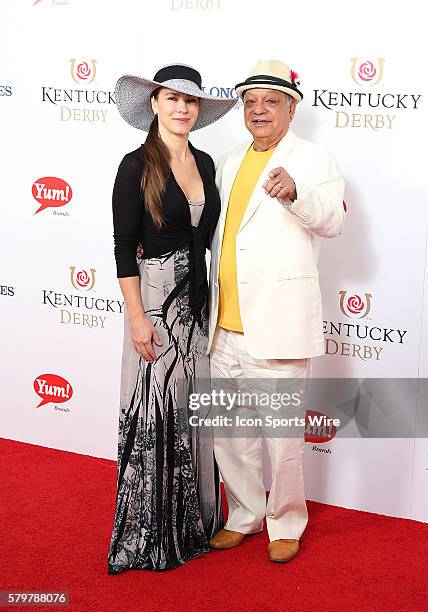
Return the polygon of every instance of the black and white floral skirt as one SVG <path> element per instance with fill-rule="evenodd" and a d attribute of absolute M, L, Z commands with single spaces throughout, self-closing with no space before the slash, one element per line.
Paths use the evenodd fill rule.
<path fill-rule="evenodd" d="M 208 551 L 208 541 L 223 525 L 218 469 L 215 461 L 213 439 L 204 426 L 202 434 L 198 428 L 189 426 L 189 393 L 205 392 L 209 376 L 209 359 L 206 353 L 208 334 L 207 310 L 203 308 L 202 329 L 189 311 L 189 253 L 187 247 L 158 258 L 144 259 L 139 262 L 141 292 L 146 314 L 150 316 L 163 344 L 159 347 L 153 343 L 156 359 L 153 363 L 146 363 L 133 348 L 126 309 L 124 315 L 124 340 L 121 377 L 116 508 L 108 559 L 108 574 L 116 574 L 128 568 L 158 570 L 176 567 Z"/>

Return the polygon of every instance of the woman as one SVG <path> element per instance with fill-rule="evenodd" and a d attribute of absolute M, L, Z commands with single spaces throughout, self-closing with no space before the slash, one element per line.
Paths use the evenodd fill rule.
<path fill-rule="evenodd" d="M 235 101 L 212 97 L 202 91 L 200 74 L 188 65 L 169 65 L 159 70 L 152 81 L 126 75 L 117 80 L 116 100 L 120 114 L 131 125 L 149 132 L 145 144 L 124 157 L 119 167 L 113 191 L 113 217 L 117 274 L 125 302 L 125 327 L 122 366 L 116 510 L 108 560 L 108 574 L 115 574 L 130 568 L 158 570 L 175 567 L 208 551 L 208 541 L 223 525 L 218 473 L 214 457 L 212 436 L 189 427 L 188 401 L 190 393 L 197 392 L 209 381 L 207 306 L 207 287 L 205 253 L 219 216 L 220 202 L 215 183 L 214 165 L 210 156 L 194 148 L 188 140 L 189 132 L 216 121 L 233 107 Z M 144 256 L 137 261 L 136 252 L 139 242 Z"/>

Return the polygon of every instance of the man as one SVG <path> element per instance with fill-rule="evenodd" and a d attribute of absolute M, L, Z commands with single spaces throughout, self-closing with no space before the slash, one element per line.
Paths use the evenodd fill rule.
<path fill-rule="evenodd" d="M 344 184 L 332 155 L 324 148 L 297 137 L 290 129 L 297 105 L 303 97 L 297 86 L 296 75 L 282 61 L 259 61 L 246 80 L 236 86 L 236 92 L 243 99 L 245 124 L 253 139 L 221 159 L 216 170 L 222 205 L 222 209 L 211 249 L 209 350 L 211 354 L 212 377 L 238 380 L 261 379 L 307 379 L 310 373 L 311 358 L 324 354 L 321 300 L 317 268 L 319 245 L 322 237 L 334 237 L 340 232 L 344 219 Z M 225 527 L 210 542 L 211 548 L 226 549 L 240 545 L 246 535 L 262 531 L 265 514 L 270 543 L 268 550 L 270 560 L 284 562 L 294 557 L 299 549 L 299 541 L 308 520 L 303 481 L 304 426 L 296 437 L 267 435 L 266 440 L 272 466 L 272 483 L 267 504 L 262 476 L 261 437 L 231 435 L 215 439 L 215 453 L 225 486 L 229 508 L 229 517 Z"/>

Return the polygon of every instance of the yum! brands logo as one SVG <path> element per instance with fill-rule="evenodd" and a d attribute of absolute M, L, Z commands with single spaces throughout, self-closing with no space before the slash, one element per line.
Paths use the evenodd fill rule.
<path fill-rule="evenodd" d="M 354 322 L 342 321 L 323 321 L 323 328 L 325 339 L 325 355 L 337 355 L 356 358 L 364 361 L 369 360 L 380 361 L 384 348 L 394 345 L 402 345 L 408 331 L 381 325 L 372 325 L 370 314 L 372 307 L 372 294 L 368 292 L 362 293 L 356 293 L 342 290 L 338 292 L 340 312 L 349 319 L 354 319 Z M 362 323 L 364 318 L 366 322 Z"/>
<path fill-rule="evenodd" d="M 339 423 L 339 419 L 333 419 L 324 414 L 314 410 L 307 410 L 305 418 L 305 432 L 304 434 L 305 442 L 312 443 L 312 450 L 322 453 L 331 454 L 331 450 L 317 447 L 316 445 L 329 442 L 337 435 L 337 426 Z"/>
<path fill-rule="evenodd" d="M 386 62 L 384 58 L 370 59 L 354 58 L 350 59 L 350 73 L 351 81 L 358 86 L 357 90 L 344 91 L 340 89 L 314 89 L 313 106 L 322 111 L 326 110 L 333 111 L 334 119 L 334 127 L 339 128 L 361 128 L 375 131 L 392 129 L 396 124 L 397 120 L 406 113 L 417 111 L 421 108 L 422 94 L 397 89 L 399 88 L 386 89 L 383 82 Z M 376 87 L 382 82 L 381 88 Z"/>
<path fill-rule="evenodd" d="M 213 9 L 221 9 L 221 0 L 169 0 L 169 6 L 170 10 L 190 9 L 197 10 L 201 10 L 205 11 Z"/>
<path fill-rule="evenodd" d="M 89 271 L 82 269 L 76 271 L 76 266 L 70 266 L 70 275 L 71 283 L 73 287 L 79 290 L 89 291 L 94 288 L 95 280 L 95 276 L 96 268 L 90 268 Z"/>
<path fill-rule="evenodd" d="M 36 180 L 32 186 L 32 194 L 39 206 L 34 214 L 37 214 L 47 208 L 55 208 L 62 207 L 70 203 L 73 193 L 69 184 L 61 178 L 48 176 Z M 57 215 L 68 216 L 69 212 L 60 212 L 54 210 L 52 214 Z"/>
<path fill-rule="evenodd" d="M 98 296 L 94 290 L 95 284 L 96 268 L 71 265 L 68 269 L 68 281 L 74 291 L 70 293 L 43 289 L 43 304 L 56 310 L 59 316 L 59 323 L 63 325 L 79 325 L 91 329 L 105 329 L 106 323 L 112 313 L 119 314 L 123 313 L 124 300 L 112 299 Z"/>
<path fill-rule="evenodd" d="M 40 5 L 41 1 L 45 6 L 48 4 L 54 7 L 65 7 L 69 6 L 69 0 L 34 0 L 32 7 L 33 6 Z"/>
<path fill-rule="evenodd" d="M 379 57 L 376 61 L 368 60 L 361 60 L 357 58 L 352 58 L 351 63 L 351 76 L 354 82 L 358 85 L 368 85 L 373 86 L 379 83 L 383 76 L 384 59 Z"/>
<path fill-rule="evenodd" d="M 116 104 L 113 90 L 95 89 L 88 88 L 94 81 L 97 75 L 97 59 L 70 58 L 70 73 L 73 86 L 65 88 L 50 86 L 42 86 L 42 103 L 48 103 L 54 105 L 58 112 L 58 119 L 64 122 L 77 121 L 92 124 L 106 123 L 110 105 Z"/>
<path fill-rule="evenodd" d="M 59 404 L 60 403 L 64 403 L 70 400 L 73 394 L 73 389 L 70 383 L 64 378 L 55 374 L 41 374 L 33 381 L 33 387 L 36 393 L 41 399 L 40 403 L 36 406 L 39 408 L 49 403 Z M 66 412 L 70 412 L 68 408 L 63 408 L 56 405 L 55 404 L 54 409 Z"/>

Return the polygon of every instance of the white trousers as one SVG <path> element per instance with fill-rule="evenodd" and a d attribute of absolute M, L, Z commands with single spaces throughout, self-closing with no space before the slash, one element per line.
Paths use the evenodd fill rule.
<path fill-rule="evenodd" d="M 263 430 L 270 458 L 272 471 L 272 483 L 267 502 L 263 478 L 262 451 L 262 441 L 261 436 L 234 437 L 233 432 L 227 437 L 218 437 L 214 427 L 215 454 L 225 487 L 229 509 L 229 515 L 225 528 L 245 534 L 260 532 L 263 528 L 263 520 L 265 516 L 270 541 L 281 539 L 300 539 L 308 520 L 303 480 L 304 427 L 298 437 L 275 437 Z M 244 334 L 222 329 L 218 327 L 215 334 L 211 351 L 211 375 L 213 379 L 280 379 L 289 378 L 306 380 L 310 377 L 311 362 L 310 358 L 281 360 L 275 359 L 263 360 L 255 359 L 248 354 Z"/>

